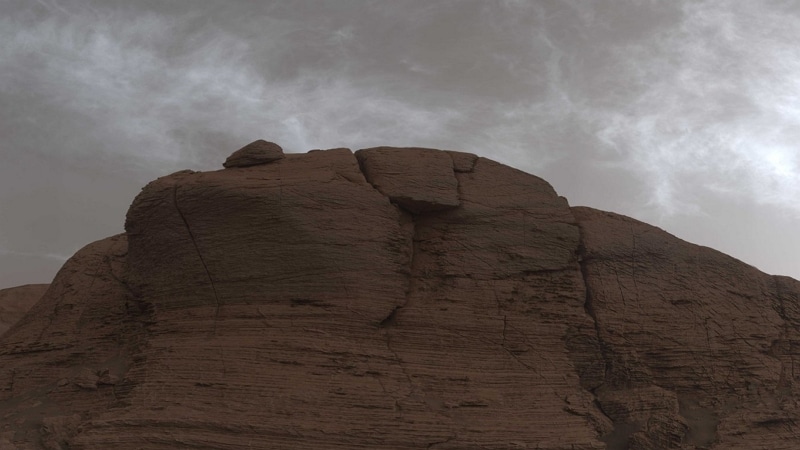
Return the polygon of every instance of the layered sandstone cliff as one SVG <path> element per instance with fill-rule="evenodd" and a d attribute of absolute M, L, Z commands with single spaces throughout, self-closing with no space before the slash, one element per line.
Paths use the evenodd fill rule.
<path fill-rule="evenodd" d="M 66 263 L 41 301 L 0 340 L 0 448 L 97 449 L 251 448 L 529 449 L 793 449 L 800 446 L 794 385 L 800 311 L 800 282 L 769 276 L 718 252 L 684 242 L 659 229 L 622 216 L 586 208 L 572 208 L 544 180 L 472 154 L 424 149 L 373 148 L 354 152 L 342 149 L 283 155 L 278 146 L 261 141 L 230 156 L 224 171 L 180 172 L 153 181 L 136 197 L 127 215 L 126 233 L 88 245 Z"/>

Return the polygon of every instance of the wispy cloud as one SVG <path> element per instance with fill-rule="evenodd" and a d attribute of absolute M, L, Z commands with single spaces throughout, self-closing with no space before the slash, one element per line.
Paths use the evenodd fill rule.
<path fill-rule="evenodd" d="M 651 204 L 666 214 L 699 212 L 693 191 L 708 190 L 723 195 L 742 196 L 756 202 L 782 207 L 800 214 L 800 153 L 797 148 L 800 126 L 799 92 L 800 50 L 795 44 L 800 38 L 800 18 L 779 9 L 769 2 L 704 1 L 684 3 L 681 20 L 672 27 L 663 29 L 643 40 L 616 46 L 609 63 L 615 66 L 620 85 L 629 86 L 631 91 L 628 104 L 615 103 L 610 107 L 598 106 L 598 101 L 590 102 L 582 115 L 597 128 L 597 135 L 618 157 L 618 162 L 638 172 L 649 188 Z"/>
<path fill-rule="evenodd" d="M 63 262 L 70 258 L 70 256 L 62 255 L 61 254 L 47 253 L 28 252 L 5 249 L 0 249 L 0 255 L 18 256 L 45 259 L 56 261 Z"/>
<path fill-rule="evenodd" d="M 61 137 L 58 152 L 70 157 L 121 157 L 135 165 L 168 170 L 186 165 L 212 167 L 244 140 L 263 137 L 281 142 L 290 152 L 325 146 L 418 145 L 466 148 L 533 169 L 575 153 L 637 174 L 645 187 L 646 203 L 663 214 L 700 213 L 694 193 L 703 190 L 800 211 L 800 155 L 795 145 L 800 135 L 800 47 L 800 20 L 768 1 L 736 2 L 713 0 L 665 5 L 635 2 L 616 5 L 611 12 L 580 3 L 505 2 L 461 11 L 405 3 L 401 13 L 374 8 L 374 28 L 346 17 L 329 19 L 309 13 L 303 21 L 277 8 L 260 9 L 233 29 L 216 10 L 174 13 L 66 7 L 40 0 L 53 13 L 23 20 L 10 15 L 0 20 L 6 38 L 0 48 L 0 92 L 28 92 L 25 104 L 38 110 L 3 116 L 5 123 L 34 135 L 46 124 L 50 137 Z M 393 57 L 364 50 L 381 34 L 389 15 L 411 27 L 407 37 L 384 44 Z M 631 9 L 644 25 L 620 25 Z M 54 151 L 32 138 L 27 142 L 36 151 Z M 429 37 L 426 47 L 414 41 L 416 35 Z"/>
<path fill-rule="evenodd" d="M 169 168 L 183 164 L 215 165 L 245 140 L 263 136 L 280 142 L 292 152 L 327 146 L 396 142 L 411 145 L 441 143 L 441 131 L 462 114 L 451 108 L 422 106 L 398 97 L 367 78 L 360 80 L 347 77 L 342 66 L 316 71 L 299 68 L 292 78 L 276 77 L 265 60 L 282 56 L 216 26 L 175 36 L 169 30 L 191 29 L 199 14 L 171 16 L 142 13 L 134 16 L 110 14 L 98 21 L 94 14 L 74 15 L 67 21 L 57 14 L 32 23 L 14 23 L 12 18 L 0 19 L 0 25 L 12 37 L 5 42 L 0 65 L 7 74 L 0 79 L 0 91 L 8 93 L 16 91 L 35 92 L 33 101 L 40 103 L 39 118 L 51 115 L 55 119 L 48 125 L 51 135 L 58 134 L 65 115 L 80 122 L 64 124 L 63 134 L 70 134 L 83 122 L 85 134 L 62 140 L 58 152 L 68 157 L 96 157 L 98 151 L 107 156 L 125 157 L 142 166 Z M 352 39 L 352 30 L 343 27 L 332 31 L 321 45 L 344 46 Z M 261 40 L 284 39 L 294 25 L 275 22 L 275 36 L 263 36 Z M 42 122 L 9 117 L 21 127 L 41 127 Z M 161 49 L 171 45 L 185 47 L 172 54 Z M 270 29 L 272 19 L 265 17 L 264 29 Z"/>

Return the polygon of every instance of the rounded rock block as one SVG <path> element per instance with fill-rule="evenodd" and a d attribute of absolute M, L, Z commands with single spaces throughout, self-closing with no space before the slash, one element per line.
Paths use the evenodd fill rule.
<path fill-rule="evenodd" d="M 285 158 L 282 148 L 278 144 L 271 142 L 259 139 L 241 148 L 230 155 L 223 164 L 224 168 L 243 167 L 247 167 L 257 165 L 265 164 Z"/>

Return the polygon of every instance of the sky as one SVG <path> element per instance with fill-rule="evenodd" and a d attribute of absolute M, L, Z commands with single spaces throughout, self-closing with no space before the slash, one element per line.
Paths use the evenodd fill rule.
<path fill-rule="evenodd" d="M 337 147 L 416 146 L 474 152 L 546 179 L 574 206 L 583 205 L 621 213 L 655 225 L 685 240 L 719 250 L 769 273 L 800 278 L 800 48 L 800 2 L 771 0 L 607 0 L 392 0 L 374 1 L 100 0 L 96 1 L 0 0 L 0 287 L 49 282 L 66 259 L 85 244 L 123 231 L 125 211 L 146 182 L 181 169 L 216 170 L 230 153 L 257 138 L 278 142 L 287 153 Z"/>

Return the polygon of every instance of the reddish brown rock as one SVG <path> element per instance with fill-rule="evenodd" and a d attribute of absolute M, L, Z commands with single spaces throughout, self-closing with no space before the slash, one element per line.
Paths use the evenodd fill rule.
<path fill-rule="evenodd" d="M 794 343 L 800 342 L 800 282 L 789 278 L 770 276 L 717 251 L 683 242 L 662 230 L 617 214 L 583 208 L 572 208 L 582 234 L 582 264 L 587 285 L 587 308 L 595 319 L 605 364 L 604 375 L 586 374 L 583 382 L 596 394 L 600 407 L 615 423 L 611 448 L 649 449 L 653 448 L 792 449 L 800 447 L 800 431 L 795 424 L 798 416 L 795 367 L 800 363 Z"/>
<path fill-rule="evenodd" d="M 453 208 L 459 206 L 458 182 L 455 176 L 454 160 L 448 153 L 434 149 L 378 147 L 357 151 L 356 155 L 366 178 L 378 191 L 403 208 L 415 214 Z"/>
<path fill-rule="evenodd" d="M 284 154 L 282 148 L 275 143 L 262 140 L 256 140 L 231 154 L 222 165 L 226 168 L 239 167 L 246 167 L 255 165 L 266 164 L 283 158 Z"/>
<path fill-rule="evenodd" d="M 42 296 L 50 285 L 48 284 L 29 284 L 0 290 L 0 336 L 22 317 Z"/>
<path fill-rule="evenodd" d="M 771 277 L 712 250 L 694 246 L 632 219 L 583 208 L 572 208 L 542 179 L 467 153 L 382 148 L 357 152 L 341 149 L 290 155 L 269 164 L 203 173 L 183 171 L 153 181 L 136 197 L 128 213 L 125 234 L 88 245 L 65 264 L 44 298 L 0 340 L 0 444 L 25 448 L 121 449 L 226 448 L 548 449 L 755 448 L 795 448 L 800 442 L 796 422 L 793 366 L 798 329 L 800 284 L 792 279 Z"/>
<path fill-rule="evenodd" d="M 115 385 L 91 384 L 88 375 L 106 369 L 121 379 L 134 366 L 142 362 L 137 355 L 141 354 L 142 332 L 148 313 L 130 294 L 121 279 L 127 248 L 126 235 L 119 235 L 87 245 L 66 262 L 43 297 L 0 339 L 0 448 L 66 448 L 86 419 L 123 404 L 126 395 L 132 387 L 130 378 Z"/>

